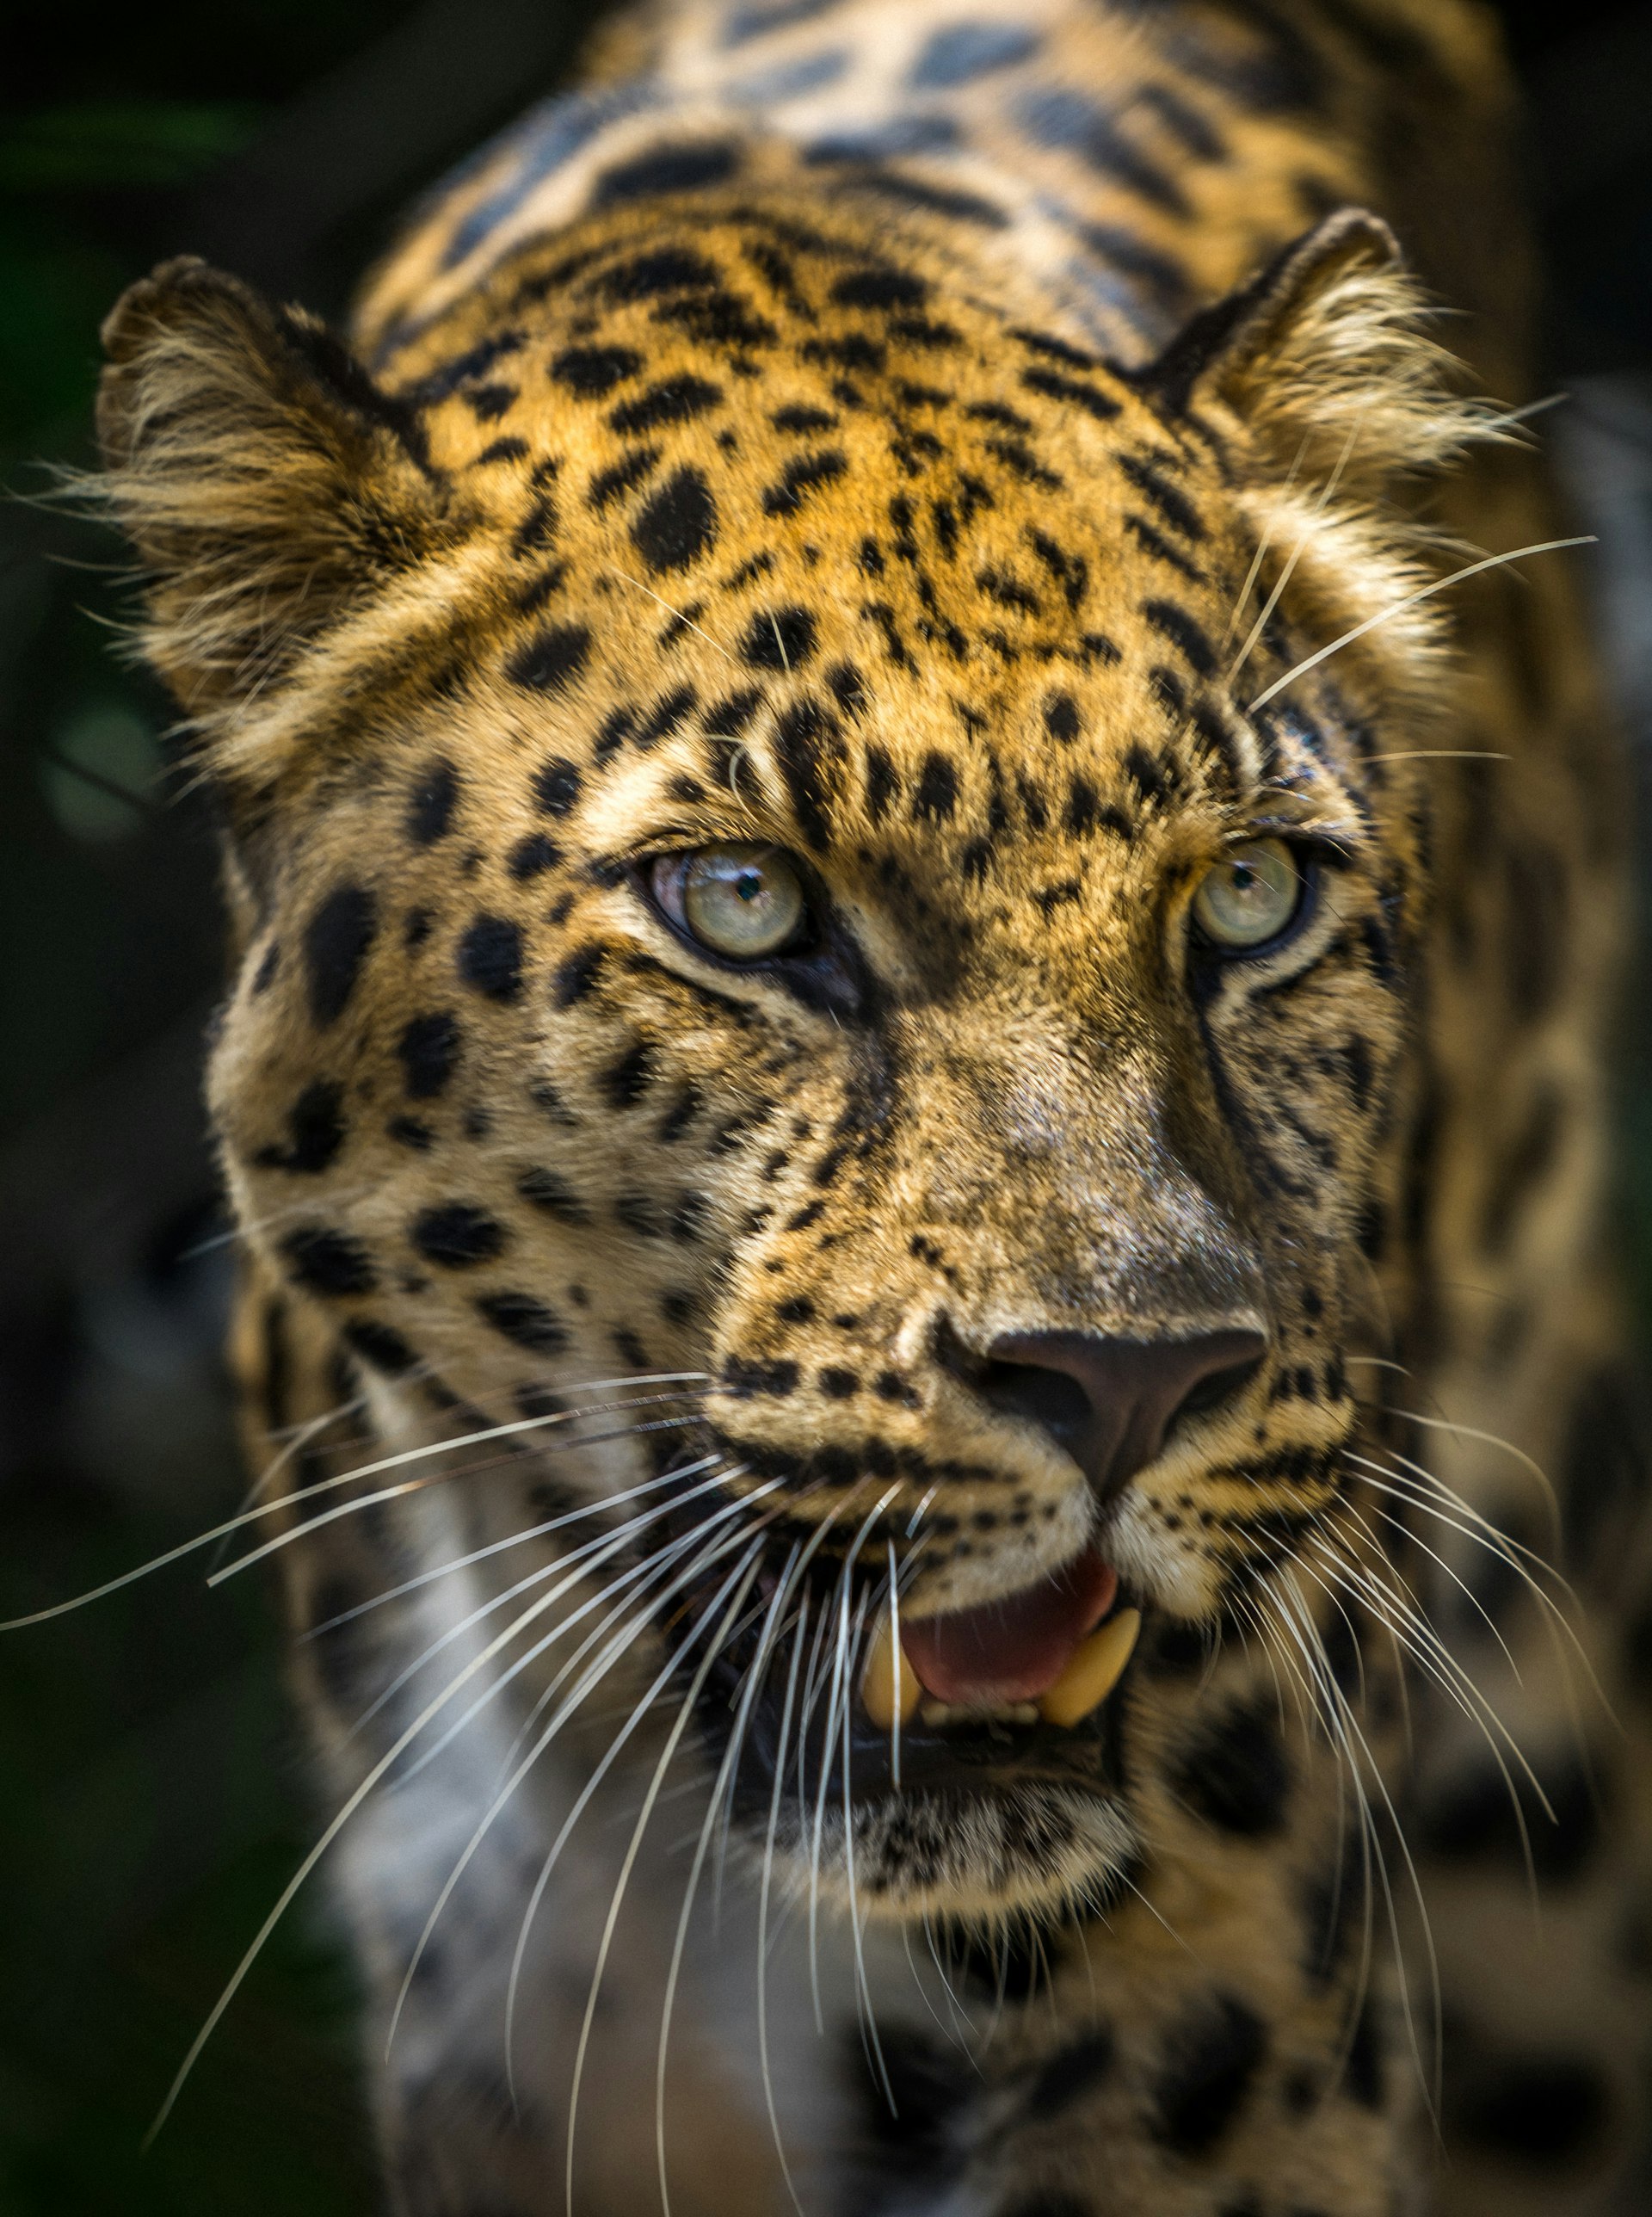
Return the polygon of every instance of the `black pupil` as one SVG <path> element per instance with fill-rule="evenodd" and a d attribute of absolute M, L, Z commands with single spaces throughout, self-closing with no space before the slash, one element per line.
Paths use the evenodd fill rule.
<path fill-rule="evenodd" d="M 741 873 L 735 881 L 734 888 L 742 901 L 749 903 L 760 899 L 762 890 L 762 881 L 760 874 L 753 868 Z"/>

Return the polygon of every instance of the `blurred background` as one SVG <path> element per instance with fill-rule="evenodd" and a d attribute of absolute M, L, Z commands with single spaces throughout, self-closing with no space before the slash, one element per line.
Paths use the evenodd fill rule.
<path fill-rule="evenodd" d="M 219 969 L 213 840 L 204 809 L 165 761 L 163 702 L 120 661 L 108 627 L 121 602 L 110 543 L 32 504 L 52 460 L 89 464 L 98 322 L 123 285 L 164 253 L 189 249 L 324 312 L 337 312 L 406 198 L 566 71 L 595 8 L 572 0 L 160 0 L 120 20 L 28 8 L 13 21 L 0 112 L 0 481 L 15 497 L 0 503 L 0 1616 L 89 1587 L 232 1511 L 240 1489 L 217 1364 L 228 1273 L 198 1096 L 202 1030 Z M 175 2118 L 146 2156 L 139 2143 L 191 2037 L 313 1831 L 265 1590 L 248 1579 L 206 1592 L 199 1559 L 0 1647 L 0 2217 L 333 2217 L 375 2207 L 350 2028 L 350 1979 L 319 1901 L 282 1930 L 207 2051 Z M 1572 397 L 1545 421 L 1599 553 L 1592 558 L 1597 609 L 1646 793 L 1652 763 L 1652 4 L 1511 0 L 1502 11 L 1529 98 L 1529 183 L 1549 254 L 1549 381 Z M 1652 1288 L 1652 1062 L 1636 996 L 1623 1052 L 1624 1217 L 1637 1283 Z"/>

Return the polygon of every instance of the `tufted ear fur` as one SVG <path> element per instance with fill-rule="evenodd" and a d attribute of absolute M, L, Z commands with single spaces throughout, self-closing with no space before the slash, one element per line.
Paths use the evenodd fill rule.
<path fill-rule="evenodd" d="M 1487 432 L 1493 417 L 1485 404 L 1462 397 L 1454 360 L 1424 335 L 1430 305 L 1386 223 L 1366 211 L 1350 207 L 1335 213 L 1283 251 L 1245 287 L 1196 315 L 1143 376 L 1148 389 L 1177 414 L 1214 408 L 1240 418 L 1267 458 L 1311 482 L 1335 471 L 1340 484 L 1365 491 L 1399 473 L 1438 467 Z"/>
<path fill-rule="evenodd" d="M 144 652 L 204 735 L 231 720 L 237 705 L 278 681 L 305 648 L 452 536 L 441 481 L 431 473 L 415 416 L 380 391 L 326 328 L 299 310 L 276 308 L 237 281 L 188 257 L 168 262 L 127 290 L 107 319 L 97 421 L 106 466 L 98 497 L 134 542 L 147 577 Z"/>
<path fill-rule="evenodd" d="M 1330 217 L 1283 252 L 1248 285 L 1197 315 L 1143 376 L 1143 386 L 1168 412 L 1205 423 L 1230 441 L 1237 498 L 1280 577 L 1267 608 L 1288 583 L 1298 611 L 1335 630 L 1381 618 L 1363 650 L 1381 661 L 1390 700 L 1404 694 L 1417 710 L 1434 701 L 1447 624 L 1441 606 L 1423 594 L 1440 535 L 1396 497 L 1406 478 L 1441 469 L 1474 444 L 1507 435 L 1493 405 L 1465 395 L 1459 364 L 1426 336 L 1428 297 L 1404 265 L 1395 235 L 1376 215 L 1350 207 Z"/>

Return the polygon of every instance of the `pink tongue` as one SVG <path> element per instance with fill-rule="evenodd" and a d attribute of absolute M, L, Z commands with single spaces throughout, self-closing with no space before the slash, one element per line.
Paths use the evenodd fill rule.
<path fill-rule="evenodd" d="M 1078 1644 L 1110 1609 L 1117 1591 L 1117 1573 L 1091 1549 L 1037 1586 L 970 1609 L 902 1622 L 902 1643 L 908 1658 L 928 1694 L 946 1702 L 975 1704 L 1032 1700 L 1059 1680 Z"/>

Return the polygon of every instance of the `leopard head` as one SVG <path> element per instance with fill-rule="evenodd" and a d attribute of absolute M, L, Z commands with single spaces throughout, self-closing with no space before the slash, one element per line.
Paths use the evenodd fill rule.
<path fill-rule="evenodd" d="M 1367 216 L 1335 217 L 1146 365 L 1116 367 L 980 298 L 921 232 L 891 243 L 710 197 L 527 250 L 369 372 L 316 324 L 192 262 L 138 285 L 111 318 L 102 415 L 109 494 L 148 571 L 145 652 L 173 690 L 224 812 L 238 962 L 212 1059 L 211 1102 L 248 1248 L 315 1309 L 404 1427 L 547 1425 L 592 1389 L 670 1397 L 653 1428 L 582 1451 L 588 1489 L 633 1501 L 634 1643 L 675 1668 L 751 1839 L 893 1912 L 1039 1907 L 1102 1886 L 1140 1850 L 1131 1747 L 1153 1732 L 1156 1654 L 1220 1632 L 1337 1506 L 1357 1408 L 1350 1376 L 1404 1096 L 1426 886 L 1424 809 L 1409 756 L 1434 710 L 1443 652 L 1396 480 L 1452 456 L 1479 422 L 1446 388 L 1388 234 Z"/>

